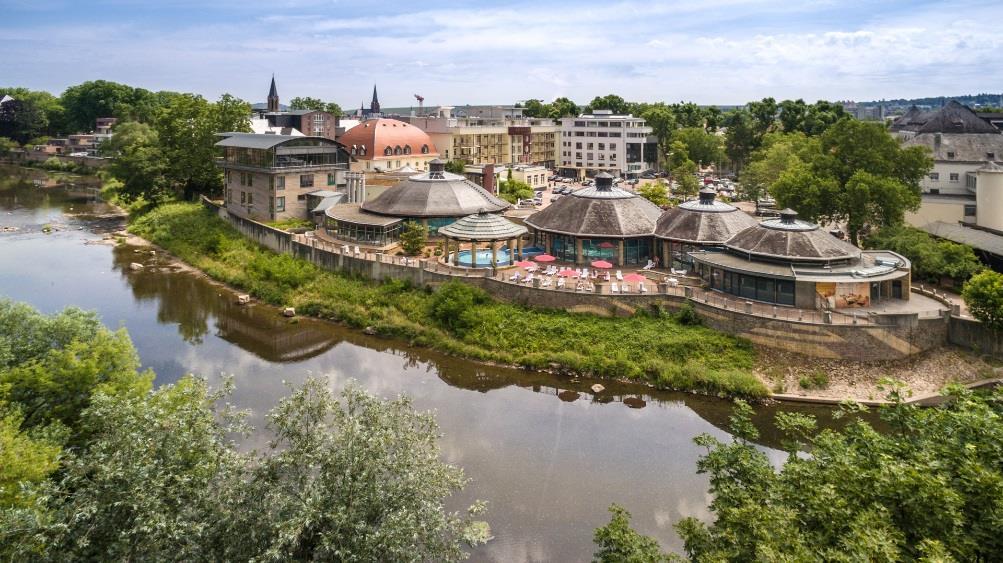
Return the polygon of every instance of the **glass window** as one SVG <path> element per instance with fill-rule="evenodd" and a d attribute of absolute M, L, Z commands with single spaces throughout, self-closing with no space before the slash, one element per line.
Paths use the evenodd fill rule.
<path fill-rule="evenodd" d="M 933 172 L 928 175 L 928 176 L 930 180 L 934 181 L 938 181 L 939 179 L 939 173 Z"/>
<path fill-rule="evenodd" d="M 774 280 L 769 278 L 757 278 L 757 295 L 756 299 L 762 301 L 771 302 L 771 303 L 776 301 L 774 282 Z"/>
<path fill-rule="evenodd" d="M 275 210 L 280 212 L 285 210 L 285 196 L 280 196 L 275 198 Z"/>
<path fill-rule="evenodd" d="M 245 191 L 241 191 L 241 204 L 246 204 L 246 195 L 247 195 Z"/>
<path fill-rule="evenodd" d="M 285 177 L 283 176 L 279 176 L 277 177 L 276 178 L 276 182 L 275 189 L 278 190 L 283 190 L 285 187 Z"/>
<path fill-rule="evenodd" d="M 314 187 L 314 178 L 313 174 L 309 174 L 305 175 L 300 175 L 300 188 L 304 188 Z"/>
<path fill-rule="evenodd" d="M 957 173 L 950 173 L 949 178 L 950 181 L 955 182 L 959 181 L 959 174 Z"/>
<path fill-rule="evenodd" d="M 779 304 L 793 306 L 795 303 L 795 285 L 793 281 L 777 280 L 776 284 L 777 296 L 777 303 Z"/>
<path fill-rule="evenodd" d="M 756 281 L 754 277 L 742 275 L 740 278 L 740 296 L 751 299 L 756 299 Z"/>
<path fill-rule="evenodd" d="M 336 178 L 334 173 L 328 173 L 327 176 L 327 184 L 328 186 L 332 186 L 336 185 Z"/>
<path fill-rule="evenodd" d="M 247 194 L 247 203 L 248 205 L 252 205 L 253 203 L 253 193 L 249 192 Z"/>

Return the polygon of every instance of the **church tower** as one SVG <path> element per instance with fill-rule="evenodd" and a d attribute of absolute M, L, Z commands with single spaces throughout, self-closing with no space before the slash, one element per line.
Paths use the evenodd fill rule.
<path fill-rule="evenodd" d="M 375 114 L 380 114 L 380 104 L 378 100 L 376 85 L 374 83 L 374 87 L 370 109 L 370 113 Z"/>
<path fill-rule="evenodd" d="M 267 100 L 267 104 L 268 112 L 276 112 L 280 111 L 279 97 L 278 95 L 274 77 L 274 73 L 271 82 L 270 89 Z"/>

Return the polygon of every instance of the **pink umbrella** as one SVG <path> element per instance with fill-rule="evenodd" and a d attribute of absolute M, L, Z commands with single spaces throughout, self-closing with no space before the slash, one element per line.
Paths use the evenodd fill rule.
<path fill-rule="evenodd" d="M 642 282 L 648 279 L 643 275 L 634 273 L 630 273 L 623 276 L 623 280 L 627 282 Z"/>
<path fill-rule="evenodd" d="M 613 248 L 616 246 L 612 243 L 607 241 L 604 241 L 598 245 L 598 247 L 607 249 L 609 248 Z"/>
<path fill-rule="evenodd" d="M 534 257 L 537 262 L 552 262 L 556 260 L 556 257 L 546 254 L 542 254 Z"/>
<path fill-rule="evenodd" d="M 612 264 L 610 262 L 602 260 L 597 260 L 590 263 L 593 268 L 603 269 L 607 269 L 612 268 Z"/>
<path fill-rule="evenodd" d="M 561 277 L 578 277 L 579 273 L 575 271 L 570 269 L 564 269 L 560 271 L 559 271 L 557 275 Z"/>
<path fill-rule="evenodd" d="M 523 268 L 527 268 L 534 267 L 535 263 L 531 261 L 527 261 L 526 260 L 522 261 L 519 261 L 514 264 L 516 267 Z"/>

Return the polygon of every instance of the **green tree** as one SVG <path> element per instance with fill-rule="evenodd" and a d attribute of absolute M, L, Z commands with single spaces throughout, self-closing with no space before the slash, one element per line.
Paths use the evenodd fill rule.
<path fill-rule="evenodd" d="M 550 108 L 540 100 L 534 99 L 530 99 L 525 102 L 524 107 L 523 115 L 527 117 L 547 117 L 549 114 Z"/>
<path fill-rule="evenodd" d="M 466 162 L 462 160 L 454 160 L 446 161 L 445 167 L 445 171 L 460 175 L 464 174 L 465 170 Z"/>
<path fill-rule="evenodd" d="M 630 513 L 621 506 L 614 504 L 608 508 L 612 516 L 608 525 L 595 529 L 593 539 L 596 549 L 592 560 L 597 563 L 656 563 L 675 559 L 662 552 L 658 543 L 655 539 L 638 533 L 630 527 Z"/>
<path fill-rule="evenodd" d="M 0 137 L 0 157 L 4 157 L 9 155 L 12 150 L 18 148 L 19 144 L 11 139 L 6 137 Z"/>
<path fill-rule="evenodd" d="M 672 137 L 674 142 L 678 141 L 686 147 L 687 156 L 693 161 L 706 165 L 720 162 L 724 157 L 723 145 L 720 137 L 705 130 L 701 127 L 685 127 L 674 132 Z"/>
<path fill-rule="evenodd" d="M 32 101 L 16 99 L 0 106 L 0 136 L 11 139 L 21 144 L 44 133 L 47 123 L 44 112 Z"/>
<path fill-rule="evenodd" d="M 407 255 L 417 255 L 423 250 L 427 243 L 428 233 L 427 229 L 420 221 L 409 221 L 404 224 L 400 236 L 400 241 L 402 248 Z"/>
<path fill-rule="evenodd" d="M 590 113 L 596 110 L 610 110 L 613 114 L 620 115 L 629 113 L 630 105 L 620 96 L 614 94 L 610 94 L 606 96 L 598 96 L 593 99 L 586 108 L 586 112 Z"/>
<path fill-rule="evenodd" d="M 25 492 L 27 487 L 39 484 L 58 468 L 58 461 L 61 450 L 61 440 L 59 434 L 49 429 L 22 430 L 23 418 L 17 409 L 0 403 L 0 511 L 13 507 L 27 508 L 33 504 L 34 495 Z M 0 556 L 4 549 L 0 548 Z"/>
<path fill-rule="evenodd" d="M 857 243 L 861 232 L 873 226 L 886 226 L 902 222 L 905 211 L 917 209 L 920 203 L 919 181 L 933 165 L 927 150 L 922 147 L 903 147 L 879 124 L 842 119 L 819 136 L 819 150 L 805 166 L 796 166 L 786 171 L 773 185 L 773 194 L 781 207 L 792 207 L 807 218 L 824 222 L 845 222 L 852 242 Z"/>
<path fill-rule="evenodd" d="M 307 97 L 295 97 L 290 100 L 289 108 L 293 110 L 325 110 L 326 105 L 323 101 L 317 98 Z"/>
<path fill-rule="evenodd" d="M 161 148 L 158 134 L 149 124 L 136 122 L 126 122 L 116 126 L 114 136 L 100 146 L 102 154 L 113 157 L 107 170 L 122 183 L 116 194 L 127 203 L 143 198 L 152 202 L 158 202 L 167 199 L 170 194 L 165 176 L 167 164 Z"/>
<path fill-rule="evenodd" d="M 7 95 L 24 102 L 28 102 L 37 113 L 34 114 L 35 120 L 30 127 L 43 131 L 42 134 L 52 136 L 66 131 L 64 109 L 59 98 L 46 91 L 36 91 L 21 87 L 0 88 L 0 98 Z"/>
<path fill-rule="evenodd" d="M 1003 274 L 990 270 L 985 270 L 968 280 L 963 289 L 963 299 L 974 317 L 995 330 L 1003 330 Z"/>
<path fill-rule="evenodd" d="M 723 116 L 723 121 L 726 128 L 725 141 L 725 151 L 736 170 L 741 170 L 750 154 L 760 146 L 761 140 L 752 118 L 748 111 L 740 109 L 728 113 Z"/>
<path fill-rule="evenodd" d="M 559 119 L 565 117 L 573 117 L 579 115 L 579 107 L 572 101 L 566 97 L 558 97 L 549 106 L 549 112 L 547 116 L 554 119 Z"/>
<path fill-rule="evenodd" d="M 696 104 L 691 102 L 672 104 L 669 108 L 671 112 L 675 115 L 677 123 L 683 128 L 695 128 L 704 129 L 706 114 L 705 110 Z"/>
<path fill-rule="evenodd" d="M 895 387 L 888 397 L 894 404 L 880 409 L 882 432 L 854 414 L 864 407 L 844 406 L 837 414 L 848 421 L 842 430 L 817 430 L 814 417 L 793 413 L 777 414 L 777 426 L 787 437 L 787 459 L 778 473 L 767 456 L 752 444 L 757 435 L 748 406 L 740 402 L 732 419 L 733 442 L 727 443 L 705 434 L 695 440 L 708 451 L 698 463 L 699 472 L 709 474 L 714 520 L 708 524 L 689 517 L 675 526 L 683 539 L 687 555 L 694 561 L 872 561 L 876 560 L 963 561 L 991 560 L 1003 550 L 1003 522 L 994 515 L 1003 501 L 1003 471 L 996 451 L 1003 438 L 1003 426 L 997 423 L 1003 412 L 1003 391 L 982 394 L 955 388 L 940 407 L 922 408 L 902 403 L 903 391 Z"/>
<path fill-rule="evenodd" d="M 669 202 L 667 187 L 664 181 L 660 179 L 655 182 L 646 183 L 637 189 L 637 194 L 658 206 L 663 207 L 669 205 L 670 201 Z"/>
<path fill-rule="evenodd" d="M 639 115 L 645 119 L 648 126 L 652 127 L 653 133 L 658 139 L 659 145 L 664 149 L 668 147 L 674 131 L 677 126 L 675 115 L 670 108 L 662 104 L 654 104 L 644 109 Z"/>
<path fill-rule="evenodd" d="M 137 101 L 137 97 L 142 98 L 146 96 L 142 93 L 137 96 L 135 89 L 124 84 L 103 80 L 88 81 L 68 88 L 61 94 L 61 102 L 65 112 L 66 125 L 69 131 L 90 131 L 94 129 L 96 117 L 108 117 L 129 118 L 133 117 L 133 103 Z"/>
<path fill-rule="evenodd" d="M 672 176 L 676 183 L 676 190 L 679 194 L 687 197 L 697 195 L 700 188 L 700 184 L 696 177 L 698 169 L 696 163 L 689 159 L 672 169 Z"/>
<path fill-rule="evenodd" d="M 808 139 L 803 133 L 769 133 L 764 138 L 762 146 L 752 154 L 749 162 L 740 175 L 741 187 L 744 197 L 754 201 L 764 196 L 782 174 L 809 159 L 819 150 L 816 142 Z"/>
<path fill-rule="evenodd" d="M 956 284 L 963 282 L 983 269 L 972 247 L 945 240 L 938 240 L 922 230 L 906 225 L 895 225 L 881 228 L 868 235 L 864 242 L 865 248 L 890 250 L 905 257 L 910 261 L 913 279 L 925 280 L 936 283 L 945 278 L 952 278 Z"/>

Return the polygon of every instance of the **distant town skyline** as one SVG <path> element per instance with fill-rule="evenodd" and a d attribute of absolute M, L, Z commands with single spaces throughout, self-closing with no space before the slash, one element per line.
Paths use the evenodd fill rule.
<path fill-rule="evenodd" d="M 899 0 L 880 2 L 817 0 L 794 5 L 776 0 L 710 0 L 687 6 L 658 2 L 483 2 L 345 4 L 334 0 L 216 1 L 175 0 L 148 4 L 137 0 L 6 0 L 0 35 L 6 48 L 0 84 L 59 92 L 85 80 L 107 79 L 149 89 L 195 92 L 214 99 L 226 91 L 252 103 L 264 102 L 273 72 L 283 104 L 299 95 L 337 102 L 347 111 L 368 103 L 375 82 L 384 107 L 417 106 L 413 94 L 423 95 L 427 106 L 517 102 L 531 97 L 549 101 L 563 95 L 583 105 L 595 96 L 615 93 L 631 101 L 693 101 L 700 104 L 736 105 L 764 97 L 863 101 L 999 91 L 1001 85 L 994 69 L 1003 41 L 990 22 L 998 21 L 1003 11 L 1000 2 Z"/>

